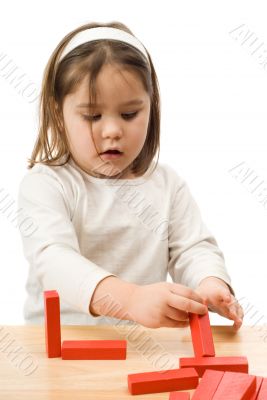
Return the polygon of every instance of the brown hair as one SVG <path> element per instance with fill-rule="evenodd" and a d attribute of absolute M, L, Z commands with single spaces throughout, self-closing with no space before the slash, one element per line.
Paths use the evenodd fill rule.
<path fill-rule="evenodd" d="M 160 148 L 160 105 L 159 86 L 155 70 L 150 56 L 147 51 L 149 63 L 146 58 L 140 51 L 124 42 L 109 40 L 101 40 L 89 42 L 80 45 L 67 54 L 60 62 L 58 61 L 63 50 L 68 43 L 78 32 L 95 27 L 111 27 L 123 30 L 128 33 L 133 34 L 125 25 L 119 22 L 109 23 L 88 23 L 72 31 L 63 38 L 52 54 L 45 67 L 39 103 L 39 132 L 27 168 L 31 168 L 37 163 L 43 163 L 47 165 L 65 165 L 71 156 L 65 131 L 62 107 L 65 96 L 75 91 L 85 76 L 90 72 L 89 91 L 90 100 L 94 103 L 96 96 L 95 81 L 102 67 L 106 63 L 119 65 L 138 74 L 150 98 L 151 105 L 150 110 L 150 118 L 145 142 L 143 148 L 130 167 L 132 172 L 137 175 L 145 173 L 149 167 L 155 155 Z M 53 164 L 64 156 L 68 156 L 63 164 Z"/>

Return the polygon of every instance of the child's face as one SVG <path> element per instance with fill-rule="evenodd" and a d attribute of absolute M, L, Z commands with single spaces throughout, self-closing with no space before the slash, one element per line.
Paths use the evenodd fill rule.
<path fill-rule="evenodd" d="M 72 156 L 81 168 L 93 176 L 98 176 L 98 173 L 107 176 L 113 176 L 125 170 L 125 174 L 119 176 L 125 178 L 134 178 L 133 174 L 126 169 L 138 155 L 142 149 L 146 138 L 150 112 L 150 98 L 137 75 L 131 72 L 112 65 L 105 65 L 99 74 L 96 81 L 96 90 L 97 94 L 96 105 L 88 110 L 88 106 L 78 106 L 82 104 L 88 104 L 88 81 L 86 77 L 76 92 L 65 97 L 63 104 L 63 114 L 65 127 Z M 123 153 L 119 158 L 107 160 L 106 156 L 100 154 L 111 147 L 118 147 Z M 129 105 L 123 104 L 135 99 L 141 100 L 143 104 Z M 92 124 L 94 142 L 91 136 L 88 118 L 94 116 Z M 133 117 L 126 116 L 133 113 Z"/>

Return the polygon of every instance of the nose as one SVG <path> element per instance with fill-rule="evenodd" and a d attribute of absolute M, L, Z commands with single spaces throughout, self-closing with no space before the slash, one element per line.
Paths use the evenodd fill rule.
<path fill-rule="evenodd" d="M 121 127 L 119 122 L 118 119 L 114 118 L 107 118 L 102 126 L 102 138 L 105 139 L 109 139 L 107 138 L 114 139 L 120 139 L 122 136 L 122 127 Z"/>

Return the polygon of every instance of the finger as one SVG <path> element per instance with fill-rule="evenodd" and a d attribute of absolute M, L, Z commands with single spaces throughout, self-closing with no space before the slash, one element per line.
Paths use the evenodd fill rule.
<path fill-rule="evenodd" d="M 187 321 L 178 321 L 178 327 L 182 327 L 180 328 L 184 327 L 188 327 L 189 325 L 189 320 Z"/>
<path fill-rule="evenodd" d="M 233 326 L 234 330 L 238 330 L 241 326 L 243 321 L 243 312 L 242 307 L 238 304 L 234 304 L 229 307 L 223 303 L 220 304 L 222 305 L 218 307 L 214 306 L 210 307 L 214 311 L 220 315 L 234 321 L 234 322 Z"/>
<path fill-rule="evenodd" d="M 238 308 L 237 312 L 238 310 L 238 315 L 241 320 L 243 320 L 244 316 L 244 312 L 242 307 L 238 304 Z"/>
<path fill-rule="evenodd" d="M 230 307 L 229 311 L 229 315 L 228 318 L 234 321 L 233 327 L 234 331 L 237 331 L 241 326 L 243 322 L 242 311 L 241 307 L 237 304 L 234 304 L 236 305 Z"/>
<path fill-rule="evenodd" d="M 236 331 L 239 330 L 242 325 L 243 320 L 242 322 L 242 320 L 237 320 L 239 321 L 235 321 L 233 325 L 233 329 Z"/>
<path fill-rule="evenodd" d="M 239 317 L 237 314 L 237 312 L 231 311 L 226 307 L 224 306 L 220 308 L 214 308 L 215 312 L 216 312 L 223 317 L 234 321 L 233 328 L 236 332 L 241 326 L 243 321 Z"/>
<path fill-rule="evenodd" d="M 233 327 L 234 331 L 237 331 L 241 326 L 243 321 L 239 317 L 236 312 L 230 311 L 228 307 L 222 306 L 224 307 L 216 308 L 214 306 L 214 311 L 216 312 L 223 317 L 234 321 Z"/>
<path fill-rule="evenodd" d="M 168 305 L 178 310 L 185 311 L 183 312 L 189 313 L 204 314 L 208 312 L 208 309 L 206 305 L 202 304 L 197 301 L 191 300 L 191 299 L 170 293 L 170 296 L 168 300 Z"/>
<path fill-rule="evenodd" d="M 229 306 L 228 307 L 230 312 L 236 315 L 241 319 L 243 319 L 244 315 L 243 310 L 239 303 L 237 302 L 234 303 Z"/>
<path fill-rule="evenodd" d="M 189 325 L 189 321 L 178 321 L 171 319 L 173 318 L 166 317 L 165 321 L 163 325 L 165 327 L 170 327 L 179 328 L 188 327 Z"/>
<path fill-rule="evenodd" d="M 226 305 L 222 305 L 220 308 L 221 310 L 225 315 L 228 319 L 236 319 L 237 317 L 237 307 L 234 305 L 230 306 Z"/>
<path fill-rule="evenodd" d="M 182 311 L 170 306 L 169 305 L 166 311 L 166 316 L 176 321 L 185 322 L 185 321 L 189 321 L 189 317 L 187 312 Z"/>
<path fill-rule="evenodd" d="M 212 304 L 209 308 L 213 311 L 224 317 L 228 318 L 229 319 L 233 319 L 230 317 L 234 317 L 235 313 L 234 309 L 232 307 L 232 310 L 229 306 L 222 302 L 223 303 L 219 303 L 217 306 Z"/>
<path fill-rule="evenodd" d="M 235 302 L 231 304 L 229 308 L 232 309 L 232 308 L 235 309 L 239 316 L 239 317 L 243 319 L 244 315 L 244 312 L 242 306 L 238 303 L 237 299 Z"/>
<path fill-rule="evenodd" d="M 231 300 L 230 300 L 228 305 L 231 306 L 237 304 L 239 304 L 237 299 L 232 295 L 231 296 Z"/>
<path fill-rule="evenodd" d="M 238 314 L 234 320 L 233 328 L 236 332 L 239 328 L 240 329 L 241 326 L 243 322 L 243 320 L 239 318 Z"/>
<path fill-rule="evenodd" d="M 217 313 L 218 314 L 223 317 L 228 317 L 228 315 L 229 311 L 227 307 L 223 306 L 218 307 L 211 305 L 213 306 L 209 306 L 210 310 Z"/>
<path fill-rule="evenodd" d="M 202 303 L 204 302 L 204 300 L 202 296 L 192 289 L 186 286 L 174 283 L 171 283 L 170 289 L 172 293 L 176 294 L 177 295 L 189 298 L 197 302 Z"/>

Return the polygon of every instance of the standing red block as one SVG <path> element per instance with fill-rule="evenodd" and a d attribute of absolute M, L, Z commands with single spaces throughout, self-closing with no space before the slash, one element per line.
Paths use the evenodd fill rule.
<path fill-rule="evenodd" d="M 250 400 L 256 400 L 259 398 L 257 397 L 261 387 L 263 381 L 263 377 L 256 376 L 256 388 L 255 393 L 251 396 Z"/>
<path fill-rule="evenodd" d="M 225 372 L 216 392 L 212 400 L 250 400 L 252 395 L 256 392 L 256 377 L 254 376 L 243 373 L 231 372 Z"/>
<path fill-rule="evenodd" d="M 267 378 L 264 378 L 261 385 L 258 395 L 259 396 L 255 399 L 258 400 L 266 400 L 267 398 Z"/>
<path fill-rule="evenodd" d="M 161 371 L 140 373 L 132 374 L 128 375 L 128 388 L 131 394 L 137 394 L 160 393 L 161 392 L 193 389 L 197 387 L 198 383 L 198 375 L 194 368 L 186 368 L 184 369 L 177 369 Z"/>
<path fill-rule="evenodd" d="M 203 357 L 201 358 L 180 358 L 179 363 L 180 368 L 195 368 L 199 375 L 202 377 L 206 369 L 235 372 L 241 372 L 248 373 L 248 362 L 247 357 Z"/>
<path fill-rule="evenodd" d="M 215 351 L 212 333 L 208 311 L 206 314 L 202 315 L 191 313 L 189 313 L 189 317 L 190 327 L 193 345 L 194 351 L 196 357 L 209 356 L 215 356 Z"/>
<path fill-rule="evenodd" d="M 192 397 L 192 400 L 212 400 L 215 393 L 222 379 L 225 372 L 223 371 L 211 370 L 207 369 L 204 374 Z"/>
<path fill-rule="evenodd" d="M 169 396 L 169 400 L 190 400 L 190 393 L 184 392 L 171 392 Z"/>
<path fill-rule="evenodd" d="M 78 341 L 63 341 L 62 346 L 62 359 L 67 360 L 113 360 L 126 359 L 127 340 L 80 340 Z"/>
<path fill-rule="evenodd" d="M 49 358 L 60 357 L 61 353 L 61 337 L 60 314 L 60 305 L 59 296 L 56 290 L 52 290 L 50 291 L 44 291 L 44 306 L 45 328 L 46 351 Z"/>

